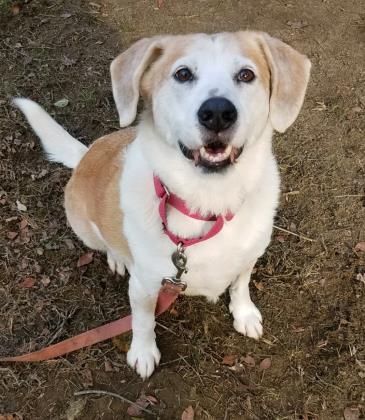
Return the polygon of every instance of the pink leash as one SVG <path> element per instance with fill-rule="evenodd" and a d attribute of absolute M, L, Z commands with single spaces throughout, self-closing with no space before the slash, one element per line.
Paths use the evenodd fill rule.
<path fill-rule="evenodd" d="M 197 213 L 190 212 L 184 201 L 174 194 L 170 193 L 157 176 L 154 176 L 154 183 L 156 194 L 160 198 L 159 209 L 159 213 L 162 221 L 165 234 L 170 238 L 173 243 L 179 246 L 187 247 L 209 239 L 219 233 L 223 227 L 225 218 L 229 222 L 234 216 L 229 212 L 225 217 L 212 215 L 204 217 Z M 0 362 L 28 362 L 48 360 L 103 341 L 111 338 L 131 330 L 132 320 L 132 314 L 118 320 L 108 323 L 75 336 L 37 351 L 22 355 L 0 358 Z M 168 227 L 167 218 L 167 205 L 172 206 L 183 214 L 187 216 L 198 220 L 215 222 L 212 227 L 207 233 L 200 237 L 188 239 L 181 238 L 171 232 Z M 186 286 L 183 282 L 172 283 L 169 281 L 163 283 L 159 293 L 155 313 L 157 317 L 168 309 L 173 303 Z"/>

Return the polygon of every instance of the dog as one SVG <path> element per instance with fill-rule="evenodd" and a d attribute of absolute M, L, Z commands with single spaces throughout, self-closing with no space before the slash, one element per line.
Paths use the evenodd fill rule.
<path fill-rule="evenodd" d="M 133 338 L 127 357 L 128 364 L 144 379 L 150 376 L 160 361 L 155 332 L 155 307 L 162 279 L 174 275 L 178 266 L 171 258 L 176 252 L 186 260 L 177 277 L 169 277 L 178 282 L 184 280 L 186 295 L 202 295 L 214 302 L 228 287 L 234 328 L 248 337 L 259 339 L 263 333 L 261 313 L 250 298 L 249 287 L 250 276 L 256 261 L 264 252 L 270 241 L 279 195 L 280 182 L 277 164 L 272 152 L 272 131 L 284 132 L 295 120 L 303 103 L 311 66 L 309 59 L 281 41 L 261 32 L 242 31 L 234 33 L 170 35 L 141 39 L 111 62 L 112 89 L 122 129 L 98 139 L 88 148 L 71 136 L 38 105 L 28 99 L 16 98 L 14 102 L 24 114 L 41 141 L 49 160 L 62 163 L 74 170 L 65 190 L 65 207 L 68 221 L 77 235 L 89 248 L 106 252 L 109 267 L 123 276 L 126 268 L 130 275 L 129 285 Z M 136 127 L 129 127 L 135 119 L 140 96 L 144 103 L 144 109 Z M 180 207 L 168 201 L 172 195 L 178 200 Z"/>

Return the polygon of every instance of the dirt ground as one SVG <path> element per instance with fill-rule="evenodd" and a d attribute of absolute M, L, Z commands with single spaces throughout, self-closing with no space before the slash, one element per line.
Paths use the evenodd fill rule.
<path fill-rule="evenodd" d="M 0 364 L 0 414 L 13 414 L 12 418 L 37 419 L 128 419 L 128 404 L 109 396 L 74 396 L 75 390 L 98 389 L 116 393 L 135 402 L 140 395 L 154 396 L 158 401 L 144 418 L 180 419 L 184 410 L 191 405 L 197 419 L 356 419 L 365 417 L 365 346 L 364 333 L 365 309 L 365 253 L 355 246 L 365 240 L 365 146 L 364 139 L 365 81 L 365 5 L 355 0 L 309 0 L 305 2 L 286 0 L 216 0 L 184 1 L 166 0 L 159 10 L 153 0 L 100 0 L 90 1 L 28 0 L 26 4 L 0 0 L 0 232 L 0 355 L 17 354 L 47 345 L 129 313 L 126 282 L 108 272 L 105 256 L 95 253 L 93 263 L 77 268 L 77 259 L 87 251 L 67 226 L 62 205 L 64 187 L 70 175 L 69 170 L 45 161 L 36 138 L 21 115 L 10 106 L 8 99 L 15 95 L 30 97 L 42 104 L 74 135 L 86 143 L 119 127 L 109 79 L 109 63 L 122 50 L 141 37 L 162 33 L 209 32 L 250 28 L 264 30 L 288 43 L 309 56 L 313 64 L 312 75 L 303 110 L 295 124 L 283 135 L 276 135 L 274 145 L 282 176 L 282 197 L 275 225 L 293 233 L 274 230 L 272 242 L 253 275 L 252 294 L 264 317 L 264 339 L 258 342 L 245 338 L 234 331 L 224 295 L 216 306 L 201 298 L 181 298 L 173 311 L 159 318 L 157 332 L 162 358 L 160 366 L 149 380 L 144 382 L 126 366 L 125 357 L 128 337 L 106 342 L 53 361 L 34 364 Z M 62 98 L 70 101 L 63 109 L 53 105 Z M 232 356 L 232 366 L 223 364 L 223 356 Z M 265 369 L 259 364 L 268 357 L 272 364 Z"/>

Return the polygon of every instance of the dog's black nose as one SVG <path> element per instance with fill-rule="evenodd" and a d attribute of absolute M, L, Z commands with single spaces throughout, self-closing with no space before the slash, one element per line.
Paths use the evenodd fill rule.
<path fill-rule="evenodd" d="M 214 97 L 205 101 L 200 107 L 198 111 L 198 118 L 200 123 L 206 128 L 217 133 L 227 129 L 235 123 L 237 119 L 237 110 L 233 103 L 226 99 L 222 97 Z"/>

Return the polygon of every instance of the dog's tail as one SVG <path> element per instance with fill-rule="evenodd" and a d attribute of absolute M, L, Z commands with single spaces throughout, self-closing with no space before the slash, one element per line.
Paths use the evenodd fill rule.
<path fill-rule="evenodd" d="M 13 103 L 23 112 L 31 126 L 40 139 L 43 147 L 47 156 L 50 161 L 59 162 L 70 168 L 75 168 L 78 164 L 88 149 L 87 147 L 73 137 L 64 129 L 40 106 L 36 103 L 28 99 L 22 98 L 14 98 Z"/>

